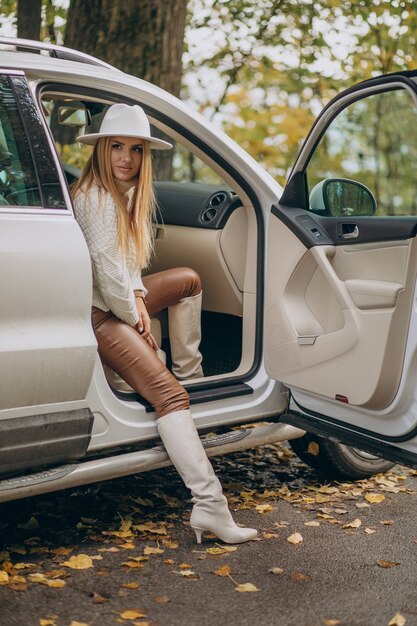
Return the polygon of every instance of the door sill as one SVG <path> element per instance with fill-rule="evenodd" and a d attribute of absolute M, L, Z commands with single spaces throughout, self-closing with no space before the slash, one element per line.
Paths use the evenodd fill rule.
<path fill-rule="evenodd" d="M 205 388 L 204 385 L 199 385 L 198 389 L 187 388 L 191 405 L 226 399 L 233 397 L 248 395 L 253 394 L 253 388 L 244 383 L 235 383 L 227 384 L 225 380 L 223 384 L 215 388 L 211 387 Z M 153 412 L 153 407 L 141 396 L 134 392 L 124 392 L 111 388 L 116 397 L 124 401 L 138 402 L 143 405 L 148 413 Z"/>

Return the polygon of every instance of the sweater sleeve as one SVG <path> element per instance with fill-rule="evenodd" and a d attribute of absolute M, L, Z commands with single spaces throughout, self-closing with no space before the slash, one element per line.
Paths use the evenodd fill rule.
<path fill-rule="evenodd" d="M 115 316 L 131 326 L 135 325 L 139 320 L 133 286 L 130 279 L 125 257 L 120 251 L 117 241 L 117 222 L 116 207 L 107 193 L 102 193 L 92 188 L 88 194 L 79 191 L 74 201 L 77 220 L 84 235 L 91 256 L 94 282 L 106 304 Z"/>

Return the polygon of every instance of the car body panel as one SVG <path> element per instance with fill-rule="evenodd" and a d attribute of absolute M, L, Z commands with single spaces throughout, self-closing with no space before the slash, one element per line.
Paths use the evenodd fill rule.
<path fill-rule="evenodd" d="M 0 335 L 0 377 L 2 381 L 0 399 L 0 415 L 7 409 L 22 406 L 44 405 L 85 399 L 95 360 L 96 342 L 91 327 L 91 274 L 88 250 L 79 228 L 72 216 L 13 215 L 0 212 L 0 286 L 2 297 Z"/>

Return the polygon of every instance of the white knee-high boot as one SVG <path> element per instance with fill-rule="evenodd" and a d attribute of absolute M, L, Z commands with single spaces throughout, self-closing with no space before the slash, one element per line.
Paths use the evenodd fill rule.
<path fill-rule="evenodd" d="M 184 380 L 203 376 L 203 372 L 201 364 L 202 360 L 202 356 L 199 350 L 201 338 L 201 315 L 202 293 L 195 296 L 184 298 L 175 305 L 168 307 L 168 322 L 172 361 L 172 371 L 175 377 L 179 380 Z"/>
<path fill-rule="evenodd" d="M 196 534 L 197 543 L 201 543 L 201 539 L 203 531 L 209 531 L 226 543 L 240 543 L 253 539 L 257 534 L 256 530 L 248 528 L 241 528 L 236 525 L 232 517 L 220 483 L 205 452 L 189 410 L 180 410 L 169 414 L 156 420 L 159 433 L 170 458 L 185 484 L 191 491 L 194 506 L 191 515 L 190 523 Z"/>

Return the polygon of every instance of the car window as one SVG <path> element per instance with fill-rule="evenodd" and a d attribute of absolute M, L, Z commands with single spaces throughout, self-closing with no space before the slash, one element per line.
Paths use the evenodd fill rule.
<path fill-rule="evenodd" d="M 75 137 L 86 132 L 93 133 L 98 131 L 103 117 L 110 103 L 84 98 L 65 96 L 45 92 L 42 96 L 42 108 L 54 138 L 60 158 L 68 180 L 72 182 L 84 167 L 92 151 L 91 147 L 77 142 Z M 165 151 L 153 151 L 154 176 L 156 180 L 178 182 L 194 182 L 208 184 L 219 184 L 224 185 L 224 181 L 207 165 L 179 142 L 175 142 L 171 137 L 163 133 L 156 127 L 151 124 L 151 133 L 174 144 L 173 150 Z M 81 125 L 82 120 L 74 114 L 75 110 L 84 108 L 87 112 L 85 125 Z"/>
<path fill-rule="evenodd" d="M 351 103 L 330 124 L 316 148 L 307 168 L 307 173 L 310 196 L 310 209 L 315 213 L 340 216 L 345 215 L 410 216 L 417 215 L 417 195 L 415 191 L 415 166 L 417 159 L 417 114 L 414 101 L 410 93 L 403 88 L 372 95 Z"/>
<path fill-rule="evenodd" d="M 0 205 L 19 206 L 42 206 L 41 196 L 27 136 L 19 112 L 17 103 L 8 77 L 0 77 Z"/>

